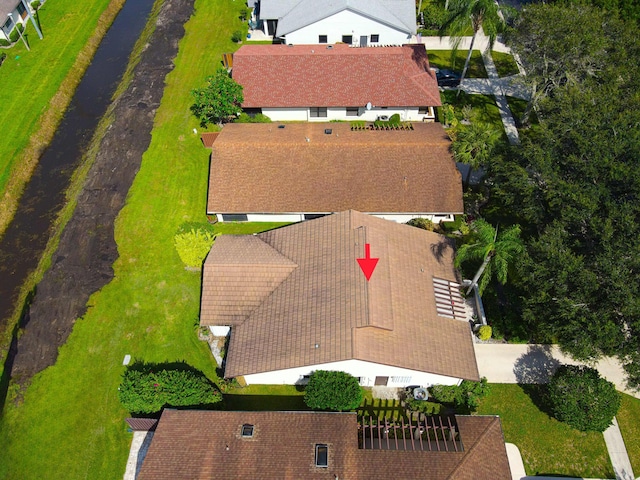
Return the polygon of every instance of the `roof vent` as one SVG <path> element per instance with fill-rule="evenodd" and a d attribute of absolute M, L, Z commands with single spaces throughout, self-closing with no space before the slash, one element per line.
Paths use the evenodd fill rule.
<path fill-rule="evenodd" d="M 285 127 L 285 125 L 281 124 L 276 128 L 280 129 L 284 129 Z"/>
<path fill-rule="evenodd" d="M 249 437 L 253 437 L 254 431 L 254 425 L 250 424 L 244 424 L 241 429 L 241 436 L 246 438 Z"/>
<path fill-rule="evenodd" d="M 327 45 L 327 47 L 325 48 L 329 49 L 333 49 L 333 45 Z"/>
<path fill-rule="evenodd" d="M 324 130 L 324 133 L 327 135 L 331 135 L 332 133 L 332 129 L 328 128 Z"/>
<path fill-rule="evenodd" d="M 293 44 L 287 44 L 288 47 L 292 47 L 295 45 Z"/>

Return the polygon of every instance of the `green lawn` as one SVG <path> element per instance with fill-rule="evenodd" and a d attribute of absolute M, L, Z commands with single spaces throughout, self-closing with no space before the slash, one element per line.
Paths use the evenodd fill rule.
<path fill-rule="evenodd" d="M 131 437 L 123 420 L 127 414 L 120 406 L 117 397 L 124 354 L 150 362 L 183 361 L 199 369 L 216 382 L 216 366 L 207 345 L 197 339 L 201 275 L 185 270 L 173 246 L 173 237 L 179 225 L 187 221 L 204 221 L 208 171 L 208 153 L 192 130 L 199 124 L 189 111 L 191 101 L 190 90 L 202 84 L 205 77 L 213 72 L 223 52 L 232 52 L 238 47 L 229 40 L 233 31 L 243 28 L 238 18 L 239 4 L 223 0 L 196 0 L 196 14 L 188 21 L 175 69 L 169 74 L 163 100 L 157 113 L 151 143 L 129 195 L 127 204 L 118 217 L 115 234 L 120 256 L 114 265 L 115 279 L 91 297 L 86 315 L 77 321 L 66 345 L 62 347 L 56 365 L 38 374 L 21 397 L 8 399 L 0 425 L 0 479 L 58 478 L 122 479 Z M 217 225 L 225 233 L 246 233 L 272 227 L 264 224 Z"/>
<path fill-rule="evenodd" d="M 622 394 L 622 400 L 621 407 L 616 417 L 619 425 L 632 466 L 635 476 L 640 475 L 640 400 L 629 395 Z"/>
<path fill-rule="evenodd" d="M 554 419 L 539 409 L 530 396 L 538 398 L 539 387 L 504 384 L 491 384 L 490 394 L 483 400 L 477 413 L 488 415 L 500 415 L 506 442 L 513 443 L 518 446 L 522 455 L 527 475 L 559 475 L 598 478 L 615 478 L 610 462 L 602 434 L 598 433 L 582 433 Z"/>
<path fill-rule="evenodd" d="M 304 401 L 304 392 L 302 388 L 289 385 L 250 385 L 246 387 L 234 389 L 224 394 L 224 409 L 231 410 L 262 411 L 290 411 L 309 410 Z"/>
<path fill-rule="evenodd" d="M 430 66 L 442 69 L 449 69 L 461 73 L 465 62 L 468 50 L 458 50 L 453 58 L 451 50 L 433 50 L 428 52 Z M 480 51 L 474 50 L 472 54 L 466 78 L 487 78 L 487 74 L 484 65 Z"/>
<path fill-rule="evenodd" d="M 491 55 L 497 70 L 500 77 L 505 77 L 507 76 L 519 74 L 519 70 L 514 58 L 511 54 L 500 52 L 492 51 Z"/>
<path fill-rule="evenodd" d="M 10 176 L 22 167 L 18 163 L 21 153 L 28 143 L 42 115 L 49 107 L 49 103 L 73 65 L 79 53 L 95 30 L 99 18 L 111 0 L 58 0 L 45 3 L 38 12 L 44 37 L 41 41 L 30 21 L 24 31 L 32 51 L 27 51 L 23 43 L 18 41 L 13 48 L 0 50 L 7 54 L 7 58 L 0 68 L 0 122 L 4 141 L 0 142 L 0 199 L 4 195 Z"/>
<path fill-rule="evenodd" d="M 458 96 L 456 90 L 449 90 L 441 92 L 441 99 L 443 104 L 447 103 L 454 106 L 457 118 L 462 119 L 462 109 L 467 105 L 471 105 L 474 120 L 492 124 L 501 131 L 503 131 L 503 127 L 498 107 L 493 96 L 481 95 L 469 95 L 462 91 Z"/>

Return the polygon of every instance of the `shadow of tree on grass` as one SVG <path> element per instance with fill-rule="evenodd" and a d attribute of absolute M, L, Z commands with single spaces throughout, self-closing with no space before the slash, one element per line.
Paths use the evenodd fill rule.
<path fill-rule="evenodd" d="M 517 381 L 523 390 L 531 399 L 538 409 L 553 418 L 553 411 L 550 402 L 548 392 L 548 383 L 551 377 L 562 363 L 556 359 L 552 357 L 550 345 L 531 345 L 526 353 L 519 357 L 514 364 L 514 372 Z"/>

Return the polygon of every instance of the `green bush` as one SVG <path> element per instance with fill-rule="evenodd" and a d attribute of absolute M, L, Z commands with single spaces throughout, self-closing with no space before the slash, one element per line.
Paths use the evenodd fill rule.
<path fill-rule="evenodd" d="M 187 267 L 200 269 L 204 260 L 211 248 L 216 236 L 212 232 L 199 228 L 191 228 L 190 231 L 177 233 L 174 238 L 174 243 L 177 251 L 180 258 Z"/>
<path fill-rule="evenodd" d="M 1 53 L 0 54 L 0 66 L 1 66 L 6 58 L 7 54 L 3 52 Z"/>
<path fill-rule="evenodd" d="M 492 330 L 491 326 L 487 325 L 482 325 L 478 330 L 477 335 L 480 340 L 483 341 L 489 340 L 492 336 Z"/>
<path fill-rule="evenodd" d="M 401 121 L 400 115 L 396 113 L 397 114 L 393 114 L 389 119 L 388 123 L 391 125 L 400 125 Z"/>
<path fill-rule="evenodd" d="M 240 11 L 239 15 L 239 19 L 242 21 L 246 21 L 251 18 L 252 12 L 252 8 L 245 6 L 243 6 Z"/>
<path fill-rule="evenodd" d="M 435 385 L 429 388 L 432 399 L 438 402 L 451 405 L 463 413 L 472 412 L 476 410 L 479 405 L 479 401 L 488 393 L 489 387 L 487 383 L 487 379 L 483 377 L 480 382 L 477 382 L 465 380 L 458 386 Z"/>
<path fill-rule="evenodd" d="M 234 32 L 233 33 L 231 39 L 234 43 L 238 43 L 242 41 L 243 39 L 243 33 L 240 31 L 236 31 Z"/>
<path fill-rule="evenodd" d="M 212 405 L 221 401 L 222 397 L 215 385 L 208 380 L 204 374 L 186 367 L 165 369 L 157 366 L 141 364 L 135 364 L 125 372 L 118 393 L 120 402 L 130 412 L 134 414 L 148 414 L 160 412 L 164 407 L 195 406 L 199 407 Z"/>
<path fill-rule="evenodd" d="M 3 38 L 4 39 L 0 39 L 0 47 L 5 47 L 11 45 L 11 42 Z"/>
<path fill-rule="evenodd" d="M 408 409 L 415 412 L 419 412 L 423 413 L 427 415 L 436 415 L 440 414 L 441 404 L 428 401 L 418 400 L 412 397 L 408 397 L 405 401 L 405 404 Z"/>
<path fill-rule="evenodd" d="M 37 10 L 40 8 L 41 4 L 40 0 L 35 0 L 30 3 L 32 4 L 30 4 L 33 10 Z"/>
<path fill-rule="evenodd" d="M 242 111 L 234 123 L 272 123 L 271 119 L 267 116 L 261 113 L 258 113 L 252 116 Z"/>
<path fill-rule="evenodd" d="M 356 378 L 344 372 L 336 371 L 330 371 L 316 370 L 310 377 L 309 382 L 305 389 L 304 401 L 311 409 L 342 411 L 352 410 L 356 408 L 361 404 L 363 397 L 363 392 Z"/>
<path fill-rule="evenodd" d="M 12 43 L 15 43 L 19 38 L 19 34 L 23 32 L 24 28 L 23 25 L 18 23 L 14 29 L 10 33 L 9 37 Z"/>
<path fill-rule="evenodd" d="M 429 231 L 434 231 L 435 227 L 434 223 L 430 220 L 425 218 L 418 217 L 412 219 L 407 222 L 407 225 L 413 226 L 419 228 Z"/>
<path fill-rule="evenodd" d="M 581 431 L 591 431 L 602 432 L 609 427 L 620 406 L 621 399 L 619 394 L 616 390 L 614 384 L 601 377 L 597 370 L 588 366 L 562 365 L 557 370 L 549 382 L 549 400 L 555 418 Z"/>

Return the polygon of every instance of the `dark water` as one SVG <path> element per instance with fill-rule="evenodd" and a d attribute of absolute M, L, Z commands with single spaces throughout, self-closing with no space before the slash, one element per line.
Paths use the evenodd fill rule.
<path fill-rule="evenodd" d="M 143 28 L 155 0 L 127 0 L 100 45 L 76 92 L 64 117 L 51 143 L 43 153 L 32 177 L 25 189 L 15 216 L 0 242 L 0 325 L 5 325 L 14 310 L 20 288 L 28 275 L 35 269 L 50 236 L 53 222 L 64 204 L 64 193 L 88 143 L 100 119 L 104 115 L 113 94 L 123 74 L 133 47 Z"/>

